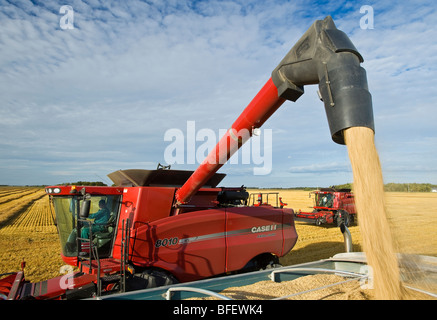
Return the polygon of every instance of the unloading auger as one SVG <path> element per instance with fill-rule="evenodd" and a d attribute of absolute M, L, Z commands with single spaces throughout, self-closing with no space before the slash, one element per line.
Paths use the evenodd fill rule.
<path fill-rule="evenodd" d="M 374 130 L 373 112 L 371 95 L 368 90 L 366 71 L 360 65 L 364 60 L 347 35 L 342 31 L 337 29 L 331 17 L 327 16 L 324 20 L 317 20 L 298 41 L 273 71 L 271 77 L 241 114 L 207 157 L 181 188 L 176 193 L 176 204 L 185 204 L 252 135 L 255 129 L 260 128 L 271 115 L 287 100 L 295 102 L 304 92 L 304 85 L 319 84 L 319 97 L 324 103 L 327 117 L 333 141 L 340 144 L 345 144 L 342 132 L 347 128 L 361 126 L 370 128 Z M 250 134 L 238 134 L 242 132 L 247 132 Z"/>

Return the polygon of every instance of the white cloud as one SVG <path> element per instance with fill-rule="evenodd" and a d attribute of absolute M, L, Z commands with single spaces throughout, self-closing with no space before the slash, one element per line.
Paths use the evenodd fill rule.
<path fill-rule="evenodd" d="M 375 8 L 374 30 L 359 29 L 359 5 L 344 1 L 313 2 L 301 1 L 204 1 L 118 1 L 106 2 L 74 0 L 70 4 L 74 10 L 74 30 L 62 30 L 59 25 L 61 1 L 49 1 L 36 5 L 28 1 L 0 5 L 1 32 L 0 79 L 0 184 L 63 183 L 62 172 L 73 173 L 77 181 L 90 172 L 103 176 L 115 170 L 136 165 L 151 168 L 163 160 L 165 131 L 170 128 L 184 129 L 187 121 L 195 120 L 198 127 L 216 130 L 229 127 L 266 81 L 277 64 L 315 19 L 321 19 L 331 13 L 338 27 L 348 33 L 364 58 L 374 105 L 377 139 L 384 167 L 393 174 L 393 180 L 404 178 L 398 169 L 408 167 L 409 161 L 404 149 L 393 147 L 401 140 L 407 142 L 410 151 L 418 155 L 426 153 L 425 157 L 416 156 L 417 166 L 424 169 L 424 175 L 411 175 L 411 183 L 426 179 L 437 184 L 436 171 L 428 171 L 437 154 L 435 149 L 436 89 L 433 85 L 437 55 L 436 32 L 434 26 L 435 7 L 429 2 L 395 3 L 391 1 L 368 3 Z M 301 173 L 306 170 L 339 169 L 348 161 L 344 146 L 335 145 L 331 140 L 322 104 L 317 97 L 316 86 L 305 88 L 306 94 L 295 103 L 287 102 L 264 126 L 273 129 L 273 173 L 263 177 L 247 177 L 251 183 L 291 185 L 330 185 L 340 176 L 325 174 L 314 177 Z M 233 167 L 224 166 L 223 171 L 230 170 L 226 182 L 243 185 L 242 176 L 231 177 Z M 290 167 L 294 168 L 293 180 L 280 178 Z M 352 181 L 349 173 L 341 176 L 339 183 Z M 391 167 L 391 159 L 398 159 L 395 166 Z M 102 156 L 106 159 L 103 166 L 99 162 Z"/>
<path fill-rule="evenodd" d="M 350 172 L 350 166 L 345 162 L 346 163 L 328 162 L 322 162 L 324 163 L 319 163 L 311 164 L 303 166 L 296 166 L 289 168 L 289 171 L 293 173 L 308 173 L 327 174 L 339 172 Z M 320 161 L 320 159 L 315 159 L 315 161 Z"/>

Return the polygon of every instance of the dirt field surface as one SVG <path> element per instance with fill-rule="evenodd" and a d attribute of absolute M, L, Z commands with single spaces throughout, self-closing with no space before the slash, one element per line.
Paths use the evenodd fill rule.
<path fill-rule="evenodd" d="M 33 282 L 40 281 L 60 275 L 59 270 L 64 264 L 59 255 L 60 249 L 53 214 L 50 208 L 48 198 L 41 188 L 21 187 L 0 187 L 0 273 L 19 271 L 22 259 L 26 261 L 25 273 L 27 279 Z M 387 210 L 393 236 L 395 240 L 397 252 L 427 255 L 437 257 L 437 239 L 435 235 L 437 228 L 437 193 L 386 193 Z M 295 222 L 299 238 L 296 245 L 290 253 L 280 259 L 281 265 L 291 265 L 328 258 L 345 250 L 343 235 L 337 226 L 317 226 L 301 222 Z M 262 192 L 278 192 L 289 209 L 306 211 L 310 210 L 313 204 L 308 191 L 272 190 L 262 190 Z M 352 237 L 353 251 L 362 251 L 361 244 L 361 237 L 358 225 L 349 227 Z M 351 291 L 353 287 L 349 287 L 342 296 L 338 294 L 337 298 L 362 299 L 372 297 L 368 292 Z M 247 190 L 256 194 L 260 190 Z"/>

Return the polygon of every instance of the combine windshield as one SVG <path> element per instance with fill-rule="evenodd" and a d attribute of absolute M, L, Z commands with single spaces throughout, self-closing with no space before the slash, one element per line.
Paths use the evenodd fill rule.
<path fill-rule="evenodd" d="M 112 241 L 114 237 L 114 231 L 119 209 L 120 195 L 101 195 L 97 196 L 93 195 L 91 198 L 91 205 L 89 218 L 92 223 L 95 219 L 93 230 L 93 242 L 98 246 L 99 254 L 103 250 L 105 254 L 109 254 Z M 77 256 L 77 231 L 78 225 L 77 221 L 82 201 L 78 196 L 73 195 L 71 196 L 53 196 L 53 203 L 56 215 L 58 231 L 63 255 L 67 257 L 72 257 Z M 93 213 L 105 212 L 102 219 L 102 214 L 97 214 L 93 216 Z"/>
<path fill-rule="evenodd" d="M 332 207 L 334 198 L 334 195 L 330 193 L 315 193 L 315 206 L 318 207 L 326 207 L 328 208 Z"/>

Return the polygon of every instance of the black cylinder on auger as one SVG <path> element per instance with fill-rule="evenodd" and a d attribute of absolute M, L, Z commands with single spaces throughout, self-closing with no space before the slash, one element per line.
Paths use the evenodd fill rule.
<path fill-rule="evenodd" d="M 360 65 L 364 60 L 349 38 L 343 31 L 337 29 L 331 17 L 327 16 L 324 20 L 317 20 L 298 41 L 274 70 L 272 74 L 272 80 L 278 90 L 278 95 L 286 100 L 296 101 L 304 92 L 304 85 L 319 84 L 319 95 L 324 104 L 327 117 L 333 141 L 340 144 L 345 144 L 342 132 L 347 128 L 360 126 L 371 128 L 374 132 L 374 122 L 371 96 L 368 90 L 366 72 Z"/>

